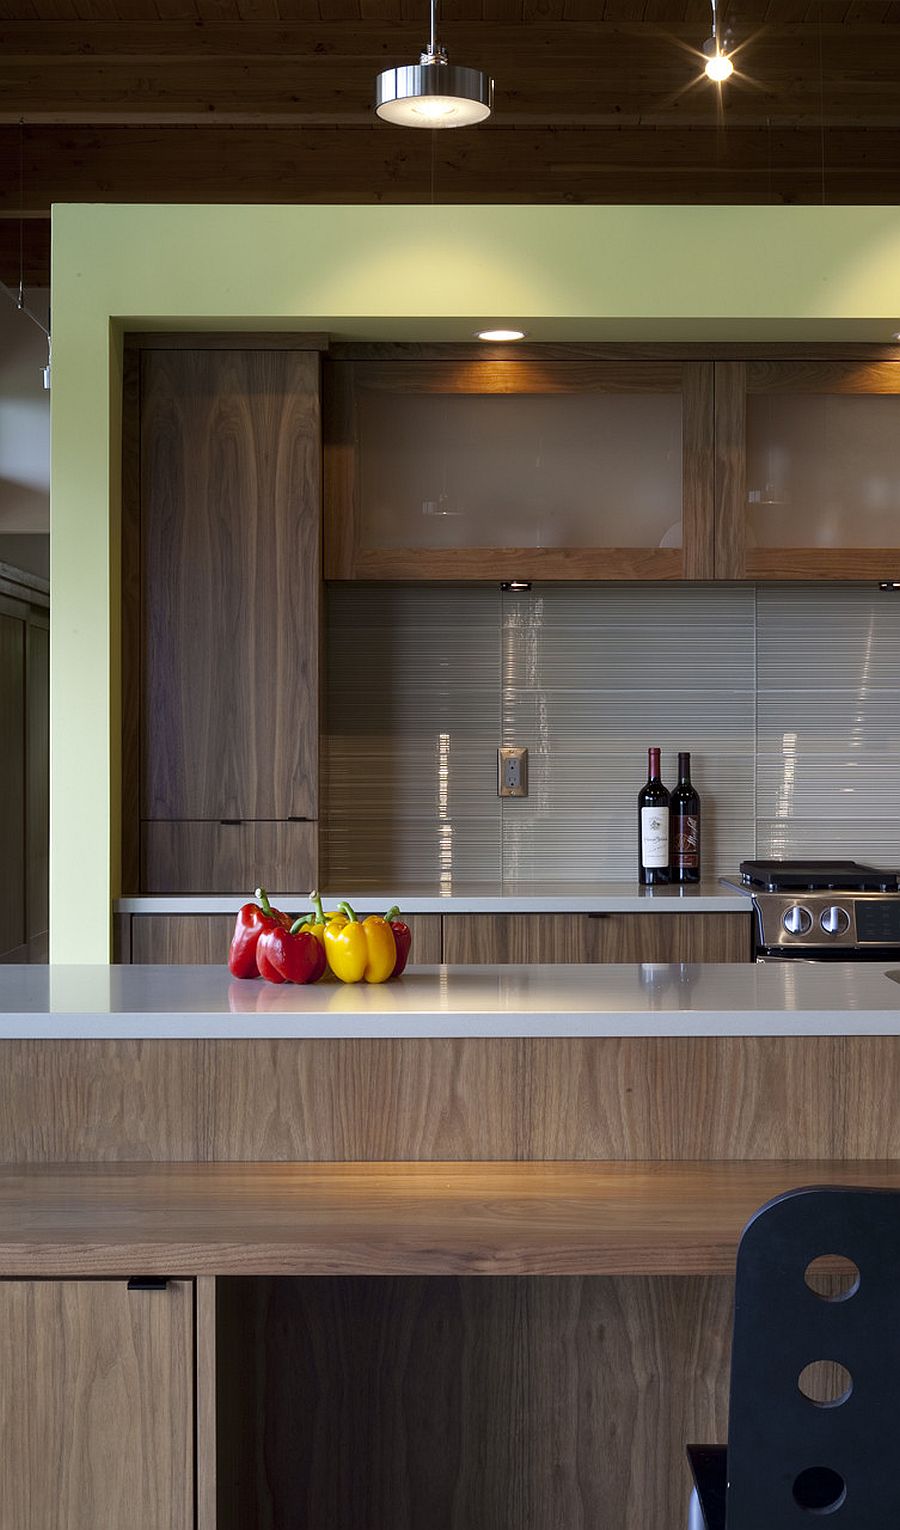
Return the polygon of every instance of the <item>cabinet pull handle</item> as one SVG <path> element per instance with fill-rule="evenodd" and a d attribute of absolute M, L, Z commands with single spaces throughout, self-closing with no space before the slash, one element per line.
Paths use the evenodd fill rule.
<path fill-rule="evenodd" d="M 605 912 L 592 912 L 587 915 L 588 919 L 600 920 L 610 918 L 609 914 Z"/>
<path fill-rule="evenodd" d="M 305 823 L 314 822 L 315 820 L 303 815 L 288 815 L 287 821 L 293 823 Z"/>
<path fill-rule="evenodd" d="M 127 1282 L 127 1291 L 166 1291 L 168 1284 L 167 1278 L 161 1277 L 142 1276 L 130 1278 Z"/>

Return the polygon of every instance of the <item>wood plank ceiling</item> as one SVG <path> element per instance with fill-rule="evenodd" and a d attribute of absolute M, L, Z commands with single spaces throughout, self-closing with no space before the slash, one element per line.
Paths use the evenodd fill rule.
<path fill-rule="evenodd" d="M 391 128 L 374 120 L 370 106 L 374 75 L 389 64 L 415 60 L 425 37 L 427 0 L 0 0 L 0 272 L 8 281 L 18 268 L 20 241 L 29 280 L 46 280 L 49 205 L 60 200 L 281 202 L 684 202 L 895 203 L 900 186 L 900 0 L 719 0 L 738 55 L 738 74 L 721 92 L 702 78 L 699 50 L 709 30 L 709 0 L 444 0 L 441 32 L 453 59 L 492 71 L 497 82 L 496 116 L 478 129 L 430 133 Z"/>

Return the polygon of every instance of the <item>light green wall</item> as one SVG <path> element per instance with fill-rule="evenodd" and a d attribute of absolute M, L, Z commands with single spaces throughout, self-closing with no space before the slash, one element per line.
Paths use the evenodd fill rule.
<path fill-rule="evenodd" d="M 61 204 L 53 210 L 52 563 L 51 955 L 55 962 L 105 961 L 108 955 L 111 899 L 117 895 L 118 599 L 116 572 L 121 333 L 128 328 L 291 328 L 324 330 L 337 338 L 468 338 L 483 321 L 515 320 L 541 339 L 887 339 L 900 322 L 900 208 L 676 207 L 133 207 Z"/>

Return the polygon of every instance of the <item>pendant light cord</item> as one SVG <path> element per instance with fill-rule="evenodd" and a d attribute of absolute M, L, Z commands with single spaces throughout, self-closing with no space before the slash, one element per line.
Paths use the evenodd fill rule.
<path fill-rule="evenodd" d="M 25 300 L 24 251 L 24 118 L 19 119 L 19 251 L 18 289 L 16 293 L 0 279 L 0 290 L 43 334 L 50 345 L 50 331 L 32 310 L 28 306 Z"/>
<path fill-rule="evenodd" d="M 437 46 L 436 23 L 437 0 L 430 0 L 430 33 L 428 49 L 429 56 L 433 59 L 436 55 Z"/>

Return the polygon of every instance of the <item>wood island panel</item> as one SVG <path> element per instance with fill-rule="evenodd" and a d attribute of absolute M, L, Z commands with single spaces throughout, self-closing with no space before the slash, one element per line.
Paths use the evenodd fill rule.
<path fill-rule="evenodd" d="M 0 1276 L 81 1277 L 142 1273 L 174 1277 L 204 1275 L 700 1275 L 733 1273 L 739 1233 L 757 1207 L 791 1187 L 814 1184 L 900 1188 L 900 1161 L 847 1162 L 803 1159 L 754 1162 L 594 1163 L 152 1164 L 55 1165 L 0 1169 Z"/>
<path fill-rule="evenodd" d="M 900 1037 L 716 1037 L 712 1038 L 314 1039 L 0 1041 L 0 1163 L 129 1161 L 306 1161 L 604 1159 L 639 1160 L 817 1158 L 856 1159 L 900 1158 Z M 250 1002 L 259 989 L 235 982 L 235 1003 Z"/>
<path fill-rule="evenodd" d="M 193 1287 L 190 1281 L 170 1282 L 164 1291 L 128 1291 L 126 1281 L 27 1281 L 0 1281 L 0 1438 L 3 1448 L 3 1469 L 0 1473 L 0 1523 L 7 1530 L 193 1530 Z"/>

